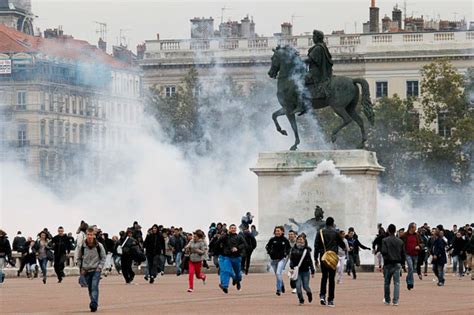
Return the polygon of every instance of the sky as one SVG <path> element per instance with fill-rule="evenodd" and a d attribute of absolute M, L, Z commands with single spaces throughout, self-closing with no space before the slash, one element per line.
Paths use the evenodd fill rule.
<path fill-rule="evenodd" d="M 318 29 L 328 32 L 344 29 L 347 33 L 362 32 L 362 23 L 368 20 L 370 0 L 338 0 L 286 1 L 255 0 L 225 1 L 135 0 L 125 1 L 121 0 L 32 0 L 32 10 L 38 17 L 33 24 L 42 30 L 62 26 L 65 33 L 96 44 L 99 36 L 97 32 L 99 26 L 95 21 L 107 24 L 107 41 L 110 47 L 119 43 L 119 38 L 134 50 L 137 44 L 156 38 L 158 32 L 161 39 L 184 39 L 190 37 L 190 19 L 194 17 L 214 17 L 216 29 L 223 15 L 224 20 L 239 20 L 248 15 L 253 17 L 256 24 L 256 32 L 260 35 L 269 36 L 280 31 L 281 22 L 294 22 L 294 34 L 300 34 Z M 407 0 L 406 5 L 407 16 L 416 15 L 423 15 L 429 19 L 433 17 L 452 20 L 465 17 L 467 21 L 472 21 L 474 14 L 473 2 L 469 0 L 442 1 L 438 0 Z M 403 9 L 404 0 L 379 0 L 375 3 L 380 9 L 380 19 L 386 14 L 390 16 L 393 7 L 398 3 Z M 222 13 L 224 6 L 226 10 Z"/>

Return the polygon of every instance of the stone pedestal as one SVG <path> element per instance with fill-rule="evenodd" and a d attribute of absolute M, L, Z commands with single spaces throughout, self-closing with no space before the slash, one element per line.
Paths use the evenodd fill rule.
<path fill-rule="evenodd" d="M 333 216 L 337 227 L 346 230 L 350 227 L 354 227 L 361 243 L 370 247 L 371 243 L 377 232 L 377 176 L 385 169 L 378 164 L 375 153 L 363 150 L 335 150 L 331 151 L 290 151 L 267 153 L 260 153 L 257 164 L 252 170 L 258 177 L 258 246 L 255 256 L 256 260 L 266 259 L 265 244 L 272 235 L 275 226 L 288 224 L 297 229 L 297 226 L 289 221 L 291 217 L 300 224 L 314 218 L 314 206 L 318 205 L 324 209 L 324 219 L 329 216 Z M 374 265 L 373 256 L 370 251 L 361 251 L 361 264 Z M 309 240 L 310 246 L 314 245 L 314 233 Z"/>

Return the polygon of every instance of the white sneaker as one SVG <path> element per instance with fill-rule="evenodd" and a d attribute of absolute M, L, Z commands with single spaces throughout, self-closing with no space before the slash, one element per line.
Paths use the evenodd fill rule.
<path fill-rule="evenodd" d="M 397 303 L 393 303 L 393 306 L 398 306 L 399 305 L 398 302 Z"/>
<path fill-rule="evenodd" d="M 296 294 L 297 292 L 296 288 L 295 290 L 294 288 L 292 291 L 292 294 Z"/>
<path fill-rule="evenodd" d="M 390 305 L 390 302 L 388 302 L 384 299 L 383 298 L 383 303 L 386 305 Z"/>

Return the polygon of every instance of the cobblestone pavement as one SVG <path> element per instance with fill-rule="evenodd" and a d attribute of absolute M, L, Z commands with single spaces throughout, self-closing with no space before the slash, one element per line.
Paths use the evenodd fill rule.
<path fill-rule="evenodd" d="M 337 314 L 393 314 L 403 312 L 414 314 L 439 314 L 449 312 L 449 314 L 473 314 L 474 306 L 474 282 L 468 276 L 461 279 L 448 274 L 445 287 L 437 287 L 431 274 L 420 281 L 416 279 L 414 291 L 407 291 L 403 276 L 401 286 L 400 306 L 387 306 L 382 303 L 383 295 L 383 276 L 379 273 L 359 273 L 357 281 L 345 277 L 342 283 L 336 286 L 335 309 L 319 306 L 318 298 L 320 274 L 317 274 L 310 284 L 316 298 L 312 304 L 298 305 L 296 295 L 290 293 L 288 279 L 284 278 L 288 292 L 279 297 L 275 295 L 275 277 L 271 274 L 251 274 L 243 279 L 241 292 L 231 287 L 227 296 L 218 287 L 218 279 L 216 275 L 208 275 L 207 283 L 203 285 L 200 280 L 195 280 L 195 289 L 193 293 L 187 293 L 187 276 L 164 275 L 153 284 L 146 283 L 142 276 L 137 276 L 134 285 L 126 285 L 121 276 L 109 276 L 100 282 L 100 313 L 119 314 L 163 314 L 167 313 L 180 314 L 312 314 L 318 313 Z M 77 277 L 68 277 L 59 285 L 54 277 L 49 277 L 46 286 L 39 279 L 29 280 L 24 278 L 7 279 L 0 289 L 0 314 L 15 313 L 89 313 L 87 289 L 80 288 L 77 282 Z"/>

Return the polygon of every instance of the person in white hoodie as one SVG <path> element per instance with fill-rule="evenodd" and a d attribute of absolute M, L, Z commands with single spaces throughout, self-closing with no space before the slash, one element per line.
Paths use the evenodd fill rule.
<path fill-rule="evenodd" d="M 338 247 L 338 251 L 339 261 L 338 260 L 336 279 L 337 284 L 340 284 L 342 281 L 343 271 L 346 259 L 347 259 L 348 248 L 349 248 L 348 242 L 346 238 L 345 237 L 345 231 L 340 229 L 339 233 L 345 245 L 345 248 Z"/>
<path fill-rule="evenodd" d="M 76 238 L 76 249 L 74 255 L 74 259 L 77 263 L 78 259 L 78 255 L 79 251 L 83 245 L 86 238 L 86 232 L 88 228 L 88 224 L 86 222 L 82 221 L 81 221 L 80 225 L 77 231 Z M 87 284 L 83 275 L 80 275 L 78 281 L 82 288 L 83 287 L 87 287 Z"/>

